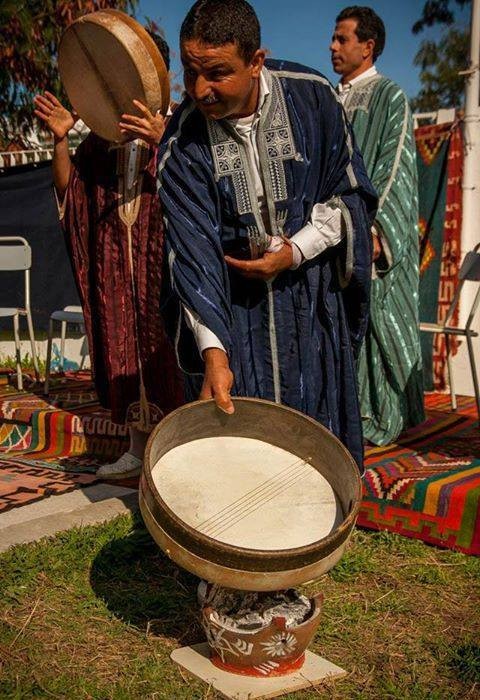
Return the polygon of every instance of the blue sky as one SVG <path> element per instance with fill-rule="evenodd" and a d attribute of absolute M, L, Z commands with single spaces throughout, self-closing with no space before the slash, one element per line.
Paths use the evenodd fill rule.
<path fill-rule="evenodd" d="M 337 81 L 331 68 L 328 48 L 335 17 L 342 8 L 354 2 L 332 0 L 328 2 L 320 0 L 251 0 L 261 22 L 263 46 L 271 50 L 271 56 L 297 61 L 322 71 L 332 80 Z M 418 70 L 413 63 L 413 59 L 422 39 L 438 37 L 442 30 L 438 27 L 430 29 L 415 37 L 411 32 L 411 27 L 420 16 L 424 0 L 378 0 L 368 3 L 382 18 L 386 25 L 387 35 L 386 49 L 377 64 L 381 72 L 398 82 L 410 97 L 415 95 L 419 90 Z M 140 0 L 136 17 L 141 20 L 145 15 L 156 21 L 163 27 L 173 54 L 172 70 L 180 74 L 177 80 L 181 81 L 181 69 L 178 54 L 178 38 L 181 22 L 194 0 Z M 469 8 L 457 13 L 457 17 L 464 25 L 469 23 Z"/>

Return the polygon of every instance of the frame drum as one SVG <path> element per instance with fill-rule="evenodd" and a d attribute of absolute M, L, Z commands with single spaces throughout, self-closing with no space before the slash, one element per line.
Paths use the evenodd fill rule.
<path fill-rule="evenodd" d="M 124 13 L 114 10 L 105 10 L 85 15 L 74 21 L 64 32 L 59 48 L 58 62 L 61 79 L 73 108 L 92 131 L 108 141 L 122 143 L 125 139 L 117 125 L 124 113 L 141 115 L 132 103 L 133 98 L 142 101 L 154 115 L 159 109 L 164 116 L 168 109 L 170 96 L 168 72 L 160 52 L 155 43 L 143 27 L 135 20 Z"/>
<path fill-rule="evenodd" d="M 195 402 L 182 407 L 167 416 L 152 432 L 146 450 L 139 494 L 141 511 L 148 529 L 161 548 L 178 564 L 202 578 L 229 588 L 260 591 L 270 591 L 289 588 L 319 577 L 334 565 L 341 557 L 356 520 L 361 500 L 361 483 L 358 467 L 345 447 L 325 428 L 316 421 L 293 409 L 261 399 L 233 398 L 235 413 L 228 416 L 218 409 L 213 401 Z"/>

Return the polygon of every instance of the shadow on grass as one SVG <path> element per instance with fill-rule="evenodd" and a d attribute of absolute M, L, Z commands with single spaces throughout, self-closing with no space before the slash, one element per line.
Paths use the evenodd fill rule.
<path fill-rule="evenodd" d="M 204 636 L 199 623 L 199 608 L 196 597 L 198 579 L 175 565 L 161 551 L 145 528 L 140 515 L 136 515 L 132 531 L 126 536 L 112 541 L 103 547 L 93 561 L 90 576 L 90 583 L 97 596 L 103 600 L 112 614 L 123 621 L 152 636 L 173 638 L 182 645 L 203 641 Z"/>

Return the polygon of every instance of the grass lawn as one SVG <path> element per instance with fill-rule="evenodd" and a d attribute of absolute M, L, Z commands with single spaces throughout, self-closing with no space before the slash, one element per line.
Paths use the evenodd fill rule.
<path fill-rule="evenodd" d="M 55 698 L 109 700 L 215 698 L 213 690 L 181 674 L 168 658 L 173 648 L 203 639 L 197 618 L 195 578 L 180 570 L 164 557 L 136 517 L 122 516 L 105 525 L 73 530 L 37 544 L 18 546 L 0 556 L 0 698 Z M 301 700 L 324 698 L 347 700 L 351 698 L 406 699 L 480 698 L 480 560 L 383 533 L 357 532 L 342 562 L 308 590 L 323 590 L 326 600 L 322 623 L 311 649 L 348 670 L 346 679 L 285 697 Z"/>

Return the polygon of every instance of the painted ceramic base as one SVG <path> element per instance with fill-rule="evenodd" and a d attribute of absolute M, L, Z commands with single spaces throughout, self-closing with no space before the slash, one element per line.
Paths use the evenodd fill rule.
<path fill-rule="evenodd" d="M 202 622 L 210 649 L 212 663 L 223 670 L 242 675 L 265 678 L 286 675 L 299 670 L 303 663 L 305 651 L 318 628 L 323 597 L 320 593 L 311 600 L 311 615 L 301 623 L 287 626 L 285 617 L 274 617 L 267 626 L 253 629 L 232 628 L 232 619 L 215 610 L 207 604 L 202 610 Z"/>

